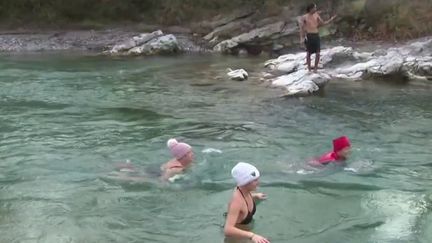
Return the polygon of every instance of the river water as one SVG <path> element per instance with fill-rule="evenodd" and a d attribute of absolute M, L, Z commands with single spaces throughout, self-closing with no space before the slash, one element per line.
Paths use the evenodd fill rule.
<path fill-rule="evenodd" d="M 423 83 L 401 84 L 367 81 L 362 82 L 334 81 L 327 86 L 326 92 L 313 97 L 288 99 L 279 98 L 279 90 L 267 88 L 253 78 L 245 82 L 230 81 L 223 76 L 227 67 L 257 70 L 265 59 L 255 59 L 209 56 L 158 57 L 149 58 L 114 58 L 59 53 L 55 54 L 5 55 L 0 57 L 0 157 L 0 242 L 219 242 L 223 242 L 223 215 L 234 185 L 230 175 L 231 168 L 237 161 L 247 161 L 257 166 L 262 173 L 260 189 L 269 199 L 259 204 L 252 231 L 268 238 L 273 242 L 359 242 L 432 242 L 431 194 L 432 176 L 432 85 Z M 170 159 L 165 142 L 173 136 L 193 145 L 196 156 L 195 164 L 185 177 L 168 185 L 156 181 L 131 181 L 109 177 L 116 163 L 129 160 L 142 171 L 158 166 Z M 352 139 L 353 151 L 346 168 L 330 167 L 320 170 L 312 170 L 304 165 L 305 161 L 330 149 L 332 137 L 347 135 Z"/>

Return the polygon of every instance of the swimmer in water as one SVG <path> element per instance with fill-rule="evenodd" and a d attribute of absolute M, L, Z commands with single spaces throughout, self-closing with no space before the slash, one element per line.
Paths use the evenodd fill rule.
<path fill-rule="evenodd" d="M 240 162 L 232 169 L 231 173 L 236 182 L 237 186 L 234 191 L 228 206 L 228 210 L 224 230 L 225 237 L 248 239 L 255 243 L 269 243 L 270 241 L 263 237 L 248 230 L 246 226 L 252 222 L 256 209 L 255 199 L 261 200 L 266 199 L 266 195 L 262 193 L 254 193 L 258 185 L 260 174 L 257 168 L 249 163 Z"/>
<path fill-rule="evenodd" d="M 191 146 L 185 143 L 179 142 L 175 139 L 168 139 L 167 145 L 173 158 L 169 161 L 164 164 L 160 167 L 161 171 L 161 178 L 164 180 L 168 180 L 173 177 L 177 175 L 181 174 L 188 168 L 189 168 L 194 159 L 194 154 Z"/>
<path fill-rule="evenodd" d="M 345 165 L 345 161 L 347 160 L 351 151 L 351 144 L 349 138 L 345 136 L 343 136 L 333 140 L 333 151 L 328 152 L 313 160 L 309 162 L 310 165 L 315 166 L 323 166 L 328 164 L 333 163 L 340 165 Z"/>
<path fill-rule="evenodd" d="M 115 166 L 116 170 L 109 175 L 111 176 L 115 176 L 120 179 L 124 180 L 133 181 L 138 181 L 147 179 L 153 177 L 158 177 L 164 181 L 174 181 L 178 175 L 182 174 L 187 168 L 189 168 L 194 159 L 194 154 L 191 146 L 185 143 L 178 142 L 176 139 L 168 139 L 167 145 L 173 158 L 169 161 L 165 163 L 155 170 L 149 168 L 142 173 L 128 160 L 126 162 L 120 163 Z"/>
<path fill-rule="evenodd" d="M 137 183 L 141 183 L 148 182 L 148 177 L 144 174 L 141 173 L 130 161 L 131 160 L 126 160 L 126 162 L 117 163 L 115 166 L 115 171 L 110 172 L 106 177 L 101 177 L 103 178 L 118 181 Z"/>

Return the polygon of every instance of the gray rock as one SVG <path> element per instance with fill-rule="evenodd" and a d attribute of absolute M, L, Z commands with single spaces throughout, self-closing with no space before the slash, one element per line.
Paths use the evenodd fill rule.
<path fill-rule="evenodd" d="M 134 39 L 132 39 L 125 41 L 126 42 L 114 46 L 110 51 L 111 54 L 114 54 L 119 52 L 126 51 L 136 46 L 136 43 Z"/>
<path fill-rule="evenodd" d="M 214 21 L 202 23 L 202 25 L 207 26 L 213 29 L 227 24 L 233 21 L 250 16 L 256 12 L 256 10 L 252 8 L 247 7 L 240 9 L 239 9 L 227 16 L 217 16 L 212 20 Z"/>
<path fill-rule="evenodd" d="M 120 44 L 114 46 L 109 52 L 110 54 L 114 54 L 122 52 L 126 52 L 135 47 L 142 45 L 147 42 L 155 38 L 163 35 L 163 31 L 158 30 L 151 33 L 145 33 L 138 35 L 140 36 L 135 36 L 128 40 Z"/>
<path fill-rule="evenodd" d="M 182 52 L 194 53 L 203 52 L 209 52 L 212 50 L 205 48 L 205 43 L 201 43 L 195 40 L 194 39 L 193 41 L 189 35 L 182 35 L 180 34 L 175 36 L 177 40 L 178 44 L 179 51 Z"/>
<path fill-rule="evenodd" d="M 254 45 L 273 45 L 273 40 L 278 38 L 284 35 L 293 34 L 297 29 L 291 26 L 287 27 L 283 21 L 278 21 L 280 22 L 272 23 L 260 28 L 254 29 L 246 33 L 244 33 L 227 40 L 225 40 L 219 43 L 214 47 L 214 51 L 225 53 L 231 53 L 233 48 L 236 48 L 239 44 Z"/>
<path fill-rule="evenodd" d="M 282 75 L 270 81 L 273 86 L 282 86 L 286 88 L 286 92 L 282 96 L 306 96 L 311 94 L 317 91 L 327 83 L 331 78 L 331 76 L 324 72 L 312 73 L 304 69 L 295 72 L 287 75 Z"/>
<path fill-rule="evenodd" d="M 233 70 L 229 68 L 227 69 L 228 73 L 227 74 L 230 78 L 231 79 L 237 81 L 243 81 L 247 79 L 248 79 L 248 73 L 243 69 L 241 69 Z"/>
<path fill-rule="evenodd" d="M 205 39 L 203 40 L 209 41 L 213 39 L 214 38 L 221 36 L 231 36 L 241 31 L 245 28 L 250 27 L 251 23 L 250 25 L 251 19 L 249 18 L 245 18 L 247 19 L 242 19 L 228 23 L 228 24 L 220 26 L 216 28 L 211 32 L 202 38 Z"/>
<path fill-rule="evenodd" d="M 264 65 L 272 70 L 276 70 L 281 72 L 290 73 L 295 71 L 301 68 L 306 68 L 305 57 L 305 53 L 298 53 L 296 54 L 289 54 L 283 55 L 275 59 L 268 60 Z M 326 49 L 321 52 L 320 65 L 324 65 L 329 64 L 333 62 L 340 62 L 341 58 L 343 60 L 351 59 L 354 55 L 354 53 L 351 47 L 338 46 L 328 49 Z M 312 55 L 313 60 L 314 59 L 315 55 Z"/>
<path fill-rule="evenodd" d="M 171 26 L 164 28 L 164 31 L 168 33 L 185 34 L 191 34 L 192 32 L 192 30 L 186 27 L 178 26 Z"/>
<path fill-rule="evenodd" d="M 140 46 L 136 47 L 133 48 L 128 51 L 128 54 L 135 55 L 148 55 L 165 54 L 174 53 L 178 51 L 178 44 L 177 40 L 175 36 L 170 34 L 171 35 L 166 35 L 158 37 Z"/>
<path fill-rule="evenodd" d="M 166 54 L 175 53 L 179 51 L 179 43 L 174 35 L 170 34 L 164 35 L 162 31 L 158 30 L 151 33 L 145 33 L 135 36 L 128 40 L 120 44 L 116 45 L 107 52 L 104 52 L 109 54 L 132 55 L 151 55 Z M 187 49 L 191 51 L 195 51 L 194 46 L 191 46 L 190 42 L 183 41 L 183 48 Z"/>
<path fill-rule="evenodd" d="M 339 46 L 322 50 L 320 63 L 326 70 L 315 73 L 307 72 L 305 65 L 305 53 L 300 53 L 283 55 L 275 59 L 268 60 L 264 64 L 276 77 L 264 73 L 262 79 L 268 81 L 273 86 L 278 86 L 283 87 L 288 91 L 283 95 L 288 96 L 308 95 L 315 92 L 324 87 L 330 80 L 335 79 L 361 80 L 371 78 L 385 78 L 398 79 L 398 77 L 404 79 L 416 79 L 427 80 L 431 79 L 432 71 L 432 56 L 424 54 L 432 52 L 432 41 L 424 41 L 416 42 L 395 48 L 391 48 L 386 50 L 378 50 L 372 53 L 366 52 L 356 52 L 350 47 Z"/>
<path fill-rule="evenodd" d="M 132 38 L 135 42 L 135 45 L 138 46 L 143 44 L 155 38 L 163 35 L 164 33 L 160 30 L 158 30 L 151 33 L 144 33 L 138 36 L 136 36 Z"/>
<path fill-rule="evenodd" d="M 213 49 L 214 51 L 223 53 L 227 53 L 231 52 L 231 49 L 238 46 L 239 43 L 231 39 L 229 40 L 227 40 L 223 41 L 215 46 Z"/>

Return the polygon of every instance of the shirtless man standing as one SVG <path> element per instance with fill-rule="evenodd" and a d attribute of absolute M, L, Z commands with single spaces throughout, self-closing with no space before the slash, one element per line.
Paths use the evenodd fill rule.
<path fill-rule="evenodd" d="M 307 66 L 309 71 L 311 71 L 311 54 L 316 53 L 315 60 L 314 72 L 317 72 L 320 55 L 320 46 L 319 27 L 328 24 L 336 18 L 336 15 L 331 17 L 329 20 L 325 21 L 322 20 L 317 9 L 316 4 L 312 3 L 312 4 L 308 5 L 306 9 L 307 13 L 300 18 L 300 44 L 304 44 L 306 48 L 307 52 Z"/>

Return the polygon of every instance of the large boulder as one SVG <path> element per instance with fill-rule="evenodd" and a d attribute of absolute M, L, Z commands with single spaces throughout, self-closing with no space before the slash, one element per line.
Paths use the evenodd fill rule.
<path fill-rule="evenodd" d="M 128 54 L 137 55 L 150 55 L 165 54 L 169 54 L 177 52 L 179 50 L 177 40 L 175 36 L 170 34 L 168 35 L 161 36 L 151 40 L 151 41 L 145 43 L 140 46 L 135 47 L 131 49 L 127 52 Z"/>
<path fill-rule="evenodd" d="M 299 69 L 305 69 L 306 65 L 305 58 L 306 54 L 304 53 L 289 54 L 283 55 L 277 58 L 266 61 L 264 65 L 271 70 L 275 70 L 286 73 L 290 73 L 298 70 Z M 336 47 L 325 49 L 321 52 L 320 64 L 321 66 L 326 65 L 332 63 L 337 63 L 349 60 L 358 58 L 354 53 L 352 48 L 350 47 L 336 46 Z M 312 55 L 311 59 L 315 59 L 315 55 Z"/>
<path fill-rule="evenodd" d="M 246 18 L 252 15 L 256 12 L 256 9 L 248 7 L 244 7 L 246 8 L 237 9 L 230 14 L 226 15 L 219 15 L 215 16 L 212 20 L 208 21 L 204 21 L 196 24 L 193 27 L 194 31 L 200 33 L 207 33 L 211 32 L 216 28 L 223 26 L 241 19 Z"/>
<path fill-rule="evenodd" d="M 123 55 L 149 55 L 166 54 L 170 54 L 175 53 L 179 51 L 179 45 L 176 37 L 172 34 L 164 35 L 162 31 L 158 30 L 151 33 L 145 33 L 134 37 L 122 43 L 115 45 L 106 53 L 116 55 L 116 54 Z"/>
<path fill-rule="evenodd" d="M 250 28 L 252 24 L 251 23 L 251 18 L 243 18 L 245 19 L 240 19 L 229 23 L 225 25 L 220 26 L 216 28 L 211 32 L 204 36 L 203 39 L 207 41 L 211 41 L 212 39 L 217 38 L 228 36 L 235 34 L 240 34 L 246 29 Z"/>
<path fill-rule="evenodd" d="M 121 52 L 127 51 L 137 46 L 139 46 L 155 38 L 163 35 L 163 31 L 158 30 L 151 33 L 145 33 L 138 35 L 140 36 L 135 36 L 130 39 L 125 41 L 125 42 L 118 44 L 111 48 L 110 52 L 111 54 L 115 54 Z"/>
<path fill-rule="evenodd" d="M 345 47 L 339 46 L 322 50 L 320 64 L 326 70 L 320 70 L 316 73 L 307 71 L 305 64 L 305 53 L 299 53 L 283 55 L 275 59 L 268 60 L 264 65 L 268 71 L 262 75 L 262 79 L 268 82 L 273 86 L 282 87 L 286 89 L 285 96 L 302 96 L 311 94 L 321 89 L 331 80 L 336 79 L 355 80 L 372 79 L 405 80 L 419 79 L 424 80 L 428 80 L 432 79 L 432 56 L 424 54 L 432 51 L 432 41 L 420 41 L 385 50 L 378 50 L 374 52 L 359 52 L 355 51 L 350 47 Z"/>
<path fill-rule="evenodd" d="M 253 29 L 245 33 L 241 34 L 229 39 L 222 41 L 216 45 L 213 49 L 214 51 L 224 53 L 236 53 L 232 50 L 244 46 L 264 46 L 262 47 L 273 45 L 274 41 L 284 36 L 292 35 L 296 34 L 297 30 L 296 24 L 291 23 L 287 24 L 286 22 L 282 21 L 277 21 L 279 22 L 271 23 L 259 28 Z"/>
<path fill-rule="evenodd" d="M 307 71 L 306 69 L 302 69 L 293 73 L 285 75 L 280 76 L 274 79 L 270 80 L 272 86 L 279 86 L 287 88 L 283 96 L 306 96 L 318 91 L 322 87 L 331 79 L 330 75 L 324 72 L 315 73 Z"/>
<path fill-rule="evenodd" d="M 430 14 L 428 10 L 432 8 L 432 1 L 428 0 L 409 1 L 403 0 L 328 0 L 318 3 L 318 8 L 322 11 L 321 17 L 326 20 L 333 14 L 337 13 L 338 17 L 332 24 L 320 27 L 320 34 L 322 38 L 335 36 L 342 37 L 348 37 L 356 40 L 368 38 L 392 40 L 409 39 L 430 33 L 431 27 Z M 287 52 L 287 50 L 298 45 L 298 17 L 305 13 L 304 7 L 307 3 L 300 1 L 288 1 L 284 4 L 272 6 L 267 10 L 265 1 L 261 1 L 262 3 L 256 12 L 242 9 L 234 11 L 234 14 L 224 18 L 220 17 L 216 20 L 208 22 L 202 26 L 207 26 L 207 31 L 201 33 L 206 41 L 210 42 L 210 46 L 216 51 L 224 53 L 237 54 L 239 49 L 245 49 L 249 46 L 272 52 L 273 54 Z M 287 23 L 287 30 L 281 30 L 278 25 L 282 22 Z"/>

